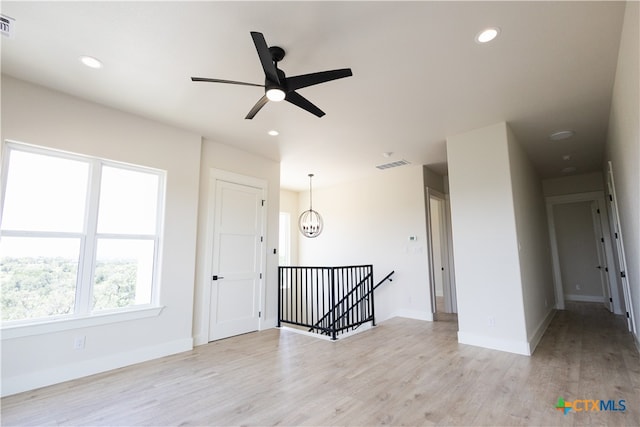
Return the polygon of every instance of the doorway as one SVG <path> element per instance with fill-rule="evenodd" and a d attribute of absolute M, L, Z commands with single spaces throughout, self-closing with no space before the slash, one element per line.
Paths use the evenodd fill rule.
<path fill-rule="evenodd" d="M 449 213 L 449 202 L 445 195 L 428 187 L 426 191 L 427 197 L 427 228 L 429 252 L 430 288 L 433 316 L 434 320 L 454 320 L 457 312 L 456 294 L 455 289 Z"/>
<path fill-rule="evenodd" d="M 588 302 L 600 302 L 610 310 L 608 283 L 602 279 L 600 271 L 607 266 L 599 264 L 598 247 L 598 241 L 596 237 L 592 215 L 592 201 L 581 201 L 554 205 L 553 210 L 556 238 L 556 242 L 563 288 L 563 299 L 567 301 Z"/>
<path fill-rule="evenodd" d="M 259 330 L 261 318 L 263 294 L 263 272 L 265 268 L 265 246 L 264 242 L 266 218 L 265 199 L 266 183 L 254 178 L 218 170 L 212 170 L 209 183 L 208 254 L 207 258 L 211 264 L 208 272 L 209 283 L 206 301 L 208 317 L 208 341 L 210 341 Z"/>
<path fill-rule="evenodd" d="M 547 214 L 552 256 L 553 275 L 556 297 L 556 309 L 565 310 L 565 301 L 599 302 L 609 311 L 621 314 L 621 299 L 617 287 L 612 285 L 616 281 L 612 260 L 612 247 L 607 225 L 608 221 L 603 192 L 593 192 L 547 197 Z"/>

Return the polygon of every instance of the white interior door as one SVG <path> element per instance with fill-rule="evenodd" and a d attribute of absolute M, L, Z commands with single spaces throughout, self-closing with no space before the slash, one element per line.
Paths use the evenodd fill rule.
<path fill-rule="evenodd" d="M 622 233 L 620 226 L 620 221 L 612 167 L 612 163 L 609 160 L 608 165 L 607 181 L 609 193 L 609 202 L 611 227 L 615 243 L 614 247 L 617 261 L 617 268 L 619 275 L 624 297 L 625 309 L 625 313 L 627 320 L 627 324 L 629 331 L 636 334 L 633 308 L 628 281 L 626 275 L 627 268 Z"/>
<path fill-rule="evenodd" d="M 432 312 L 437 314 L 438 312 L 451 313 L 457 312 L 455 288 L 453 283 L 452 264 L 450 257 L 451 253 L 449 250 L 449 236 L 447 216 L 447 207 L 446 200 L 444 195 L 427 187 L 428 232 L 429 258 L 430 276 L 431 282 Z"/>
<path fill-rule="evenodd" d="M 215 204 L 213 242 L 213 258 L 209 316 L 209 341 L 253 331 L 259 330 L 261 287 L 262 282 L 263 198 L 263 189 L 222 180 L 215 180 Z"/>
<path fill-rule="evenodd" d="M 613 300 L 611 296 L 611 289 L 609 281 L 608 269 L 608 265 L 605 248 L 605 241 L 600 219 L 600 210 L 597 201 L 591 201 L 591 207 L 593 224 L 596 241 L 596 245 L 598 261 L 598 265 L 597 268 L 599 271 L 604 298 L 604 306 L 610 311 L 614 311 L 612 306 Z"/>

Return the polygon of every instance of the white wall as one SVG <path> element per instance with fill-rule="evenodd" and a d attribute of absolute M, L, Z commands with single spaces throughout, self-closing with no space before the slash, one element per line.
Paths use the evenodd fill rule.
<path fill-rule="evenodd" d="M 573 175 L 559 178 L 546 179 L 542 181 L 544 196 L 556 196 L 580 193 L 586 193 L 590 192 L 603 191 L 605 180 L 602 172 L 593 172 L 593 173 Z"/>
<path fill-rule="evenodd" d="M 530 355 L 537 344 L 552 317 L 553 293 L 549 244 L 542 185 L 530 161 L 506 123 L 501 123 L 448 138 L 447 144 L 456 282 L 458 295 L 459 342 Z"/>
<path fill-rule="evenodd" d="M 511 182 L 518 243 L 518 251 L 527 333 L 527 339 L 531 352 L 537 345 L 552 318 L 555 299 L 552 272 L 550 245 L 544 195 L 541 181 L 531 162 L 509 127 L 507 125 L 507 136 L 511 178 Z"/>
<path fill-rule="evenodd" d="M 636 330 L 640 332 L 640 147 L 640 41 L 640 3 L 633 1 L 627 2 L 619 52 L 616 76 L 614 85 L 606 150 L 606 160 L 612 160 L 621 222 L 621 229 L 624 240 L 628 267 L 627 276 L 631 290 L 636 326 Z M 636 343 L 640 349 L 640 338 L 636 335 Z"/>
<path fill-rule="evenodd" d="M 337 266 L 364 264 L 373 264 L 375 284 L 394 269 L 396 273 L 392 282 L 387 282 L 376 290 L 376 320 L 381 321 L 397 315 L 421 319 L 432 320 L 428 275 L 425 203 L 422 166 L 413 165 L 380 171 L 373 170 L 369 178 L 343 184 L 334 187 L 318 188 L 322 181 L 322 176 L 314 176 L 313 208 L 323 216 L 324 230 L 320 236 L 312 239 L 301 237 L 299 243 L 300 253 L 299 264 L 304 265 Z M 300 195 L 299 213 L 309 208 L 309 196 L 307 191 Z M 409 242 L 409 236 L 416 236 L 417 240 Z"/>
<path fill-rule="evenodd" d="M 299 193 L 289 190 L 280 190 L 280 211 L 290 213 L 290 248 L 291 254 L 290 261 L 292 266 L 296 266 L 300 265 L 298 261 L 299 244 L 300 234 L 298 228 L 298 218 L 302 211 L 299 210 Z"/>
<path fill-rule="evenodd" d="M 518 353 L 527 354 L 528 348 L 518 252 L 518 243 L 511 183 L 510 162 L 507 141 L 507 128 L 505 122 L 447 138 L 448 165 L 458 309 L 459 342 Z"/>
<path fill-rule="evenodd" d="M 262 329 L 276 326 L 277 321 L 278 263 L 278 254 L 273 252 L 278 246 L 278 239 L 280 199 L 279 183 L 280 179 L 280 170 L 279 163 L 238 149 L 231 146 L 204 139 L 202 143 L 202 150 L 200 170 L 200 200 L 198 220 L 197 260 L 194 317 L 194 339 L 196 345 L 205 344 L 208 340 L 208 320 L 209 316 L 205 288 L 211 285 L 210 277 L 205 273 L 207 266 L 210 267 L 211 260 L 206 259 L 207 249 L 207 235 L 212 231 L 208 229 L 207 222 L 209 215 L 209 179 L 211 169 L 219 169 L 267 181 L 267 198 L 266 205 L 267 209 L 266 240 L 266 272 L 264 285 L 263 306 L 264 321 L 261 325 Z"/>
<path fill-rule="evenodd" d="M 2 392 L 6 395 L 63 381 L 174 353 L 192 349 L 192 317 L 199 174 L 201 140 L 198 135 L 85 101 L 9 77 L 2 76 L 2 138 L 166 170 L 167 174 L 166 212 L 163 242 L 164 248 L 160 302 L 165 307 L 159 316 L 96 326 L 83 326 L 76 322 L 67 330 L 11 339 L 4 331 L 2 341 Z M 73 350 L 75 336 L 86 336 L 85 350 Z"/>

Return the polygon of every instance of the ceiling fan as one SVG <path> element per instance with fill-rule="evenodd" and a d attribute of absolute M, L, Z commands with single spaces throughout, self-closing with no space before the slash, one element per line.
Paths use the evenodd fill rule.
<path fill-rule="evenodd" d="M 275 102 L 285 100 L 319 117 L 325 116 L 324 112 L 308 100 L 295 91 L 298 89 L 346 77 L 352 76 L 352 70 L 348 68 L 313 73 L 289 77 L 286 77 L 284 72 L 276 66 L 285 56 L 285 51 L 277 46 L 268 47 L 263 34 L 258 32 L 250 32 L 251 36 L 254 42 L 265 76 L 265 84 L 259 84 L 219 79 L 196 77 L 190 77 L 193 82 L 210 82 L 250 86 L 265 87 L 265 93 L 250 110 L 245 119 L 252 119 L 269 100 Z"/>

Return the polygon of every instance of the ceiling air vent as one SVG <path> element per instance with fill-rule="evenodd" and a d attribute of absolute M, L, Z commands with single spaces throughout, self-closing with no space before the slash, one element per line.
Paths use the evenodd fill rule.
<path fill-rule="evenodd" d="M 400 160 L 393 162 L 376 166 L 376 168 L 382 170 L 396 167 L 403 166 L 411 163 L 405 160 Z"/>

